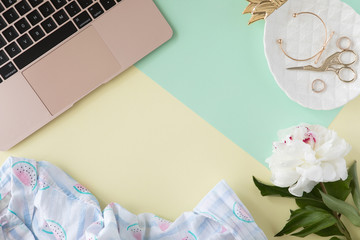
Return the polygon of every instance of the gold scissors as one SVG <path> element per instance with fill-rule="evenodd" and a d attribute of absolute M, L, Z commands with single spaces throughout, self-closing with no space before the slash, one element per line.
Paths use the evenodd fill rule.
<path fill-rule="evenodd" d="M 298 70 L 315 71 L 320 72 L 331 71 L 335 72 L 339 79 L 344 82 L 351 82 L 357 79 L 357 75 L 356 71 L 351 68 L 350 66 L 355 63 L 358 59 L 358 55 L 354 51 L 349 49 L 351 45 L 351 40 L 347 37 L 341 37 L 337 42 L 338 48 L 342 50 L 333 54 L 327 58 L 323 64 L 319 67 L 315 67 L 311 65 L 304 66 L 298 67 L 286 68 L 289 70 Z M 344 61 L 342 57 L 344 54 L 348 54 L 352 55 L 352 61 Z M 348 40 L 348 47 L 342 47 L 340 43 L 344 40 Z M 344 75 L 354 76 L 353 77 L 345 78 Z"/>

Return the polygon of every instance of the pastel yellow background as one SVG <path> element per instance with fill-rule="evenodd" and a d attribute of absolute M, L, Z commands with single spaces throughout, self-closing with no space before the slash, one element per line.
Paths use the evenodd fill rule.
<path fill-rule="evenodd" d="M 152 212 L 167 219 L 174 220 L 184 211 L 191 211 L 196 205 L 221 179 L 225 179 L 250 211 L 258 224 L 264 231 L 269 239 L 281 229 L 289 215 L 289 208 L 295 208 L 293 200 L 271 197 L 262 197 L 252 182 L 253 175 L 264 181 L 269 181 L 270 171 L 219 132 L 136 68 L 132 67 L 122 75 L 95 91 L 58 118 L 9 151 L 0 153 L 1 165 L 9 155 L 48 161 L 60 167 L 78 181 L 90 189 L 100 202 L 102 208 L 111 202 L 116 202 L 136 214 L 144 212 Z M 360 128 L 357 124 L 360 119 L 360 98 L 347 105 L 337 117 L 331 127 L 338 131 L 341 136 L 346 138 L 354 147 L 349 160 L 360 157 Z M 349 228 L 355 239 L 360 239 L 359 229 Z M 299 239 L 290 237 L 277 238 L 280 239 Z M 306 239 L 320 239 L 315 236 Z"/>

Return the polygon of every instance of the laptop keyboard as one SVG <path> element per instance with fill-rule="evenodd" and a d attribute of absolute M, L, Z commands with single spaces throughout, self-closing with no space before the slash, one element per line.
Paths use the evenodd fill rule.
<path fill-rule="evenodd" d="M 122 0 L 24 0 L 0 0 L 0 7 L 0 83 L 7 79 L 20 70 L 75 33 L 121 1 Z"/>

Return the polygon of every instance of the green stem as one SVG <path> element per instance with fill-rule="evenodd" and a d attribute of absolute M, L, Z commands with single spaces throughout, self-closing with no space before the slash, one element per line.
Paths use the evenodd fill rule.
<path fill-rule="evenodd" d="M 335 211 L 332 211 L 332 215 L 333 214 L 337 221 L 337 226 L 341 233 L 343 233 L 346 239 L 348 240 L 352 240 L 352 239 L 350 234 L 343 223 L 340 219 L 340 215 Z M 325 194 L 329 194 L 328 193 L 324 184 L 324 183 L 321 182 L 320 185 L 322 189 L 322 190 Z"/>

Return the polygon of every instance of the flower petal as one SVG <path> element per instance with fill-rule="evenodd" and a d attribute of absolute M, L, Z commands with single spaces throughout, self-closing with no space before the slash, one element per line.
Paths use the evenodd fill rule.
<path fill-rule="evenodd" d="M 293 170 L 289 169 L 273 169 L 272 172 L 272 176 L 271 180 L 274 185 L 281 187 L 287 187 L 291 186 L 297 182 L 300 176 L 300 174 Z"/>
<path fill-rule="evenodd" d="M 322 180 L 322 169 L 319 165 L 317 166 L 308 166 L 308 168 L 303 168 L 299 167 L 297 171 L 301 173 L 301 175 L 308 179 L 312 181 L 319 182 Z"/>
<path fill-rule="evenodd" d="M 312 191 L 312 190 L 317 184 L 317 182 L 315 182 L 305 178 L 306 177 L 300 177 L 300 178 L 297 183 L 289 188 L 289 192 L 293 195 L 295 196 L 302 197 L 303 193 L 304 192 L 308 193 Z"/>
<path fill-rule="evenodd" d="M 348 178 L 348 173 L 346 165 L 346 163 L 345 159 L 340 159 L 334 163 L 335 169 L 336 172 L 340 179 L 345 180 Z"/>
<path fill-rule="evenodd" d="M 326 163 L 322 163 L 321 166 L 322 170 L 320 170 L 322 174 L 321 179 L 320 178 L 319 182 L 331 182 L 336 181 L 340 179 L 337 175 L 334 165 L 330 164 L 325 162 Z"/>

